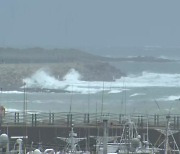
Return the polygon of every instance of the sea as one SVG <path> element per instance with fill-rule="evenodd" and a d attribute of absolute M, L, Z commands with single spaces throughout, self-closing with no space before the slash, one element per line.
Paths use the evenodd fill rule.
<path fill-rule="evenodd" d="M 64 76 L 63 80 L 61 80 L 42 69 L 38 71 L 30 77 L 23 79 L 26 84 L 24 88 L 26 88 L 26 92 L 20 91 L 2 91 L 0 94 L 0 103 L 5 107 L 7 112 L 19 112 L 23 111 L 25 101 L 27 105 L 27 109 L 29 113 L 34 112 L 38 113 L 43 112 L 69 112 L 92 113 L 106 113 L 129 114 L 139 113 L 148 114 L 180 114 L 180 59 L 179 50 L 171 54 L 169 50 L 163 51 L 153 55 L 173 60 L 172 62 L 135 62 L 131 61 L 117 62 L 110 63 L 128 75 L 119 79 L 114 79 L 114 81 L 83 81 L 80 73 L 73 68 Z M 28 88 L 32 88 L 61 89 L 67 92 L 63 92 L 42 91 L 36 92 L 28 91 Z M 126 56 L 140 56 L 135 54 L 134 54 Z M 143 52 L 141 54 L 142 57 Z"/>

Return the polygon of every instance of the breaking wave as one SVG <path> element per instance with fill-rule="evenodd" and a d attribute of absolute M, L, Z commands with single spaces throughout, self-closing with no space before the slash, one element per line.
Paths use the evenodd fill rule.
<path fill-rule="evenodd" d="M 50 75 L 46 72 L 43 70 L 39 70 L 29 78 L 23 79 L 23 82 L 25 82 L 27 87 L 30 88 L 40 88 L 55 89 L 63 88 L 66 85 L 59 84 L 59 80 L 58 80 L 54 77 Z"/>
<path fill-rule="evenodd" d="M 78 72 L 74 69 L 71 69 L 63 78 L 63 80 L 67 81 L 76 82 L 80 80 L 81 80 L 82 76 L 78 73 L 80 72 Z"/>
<path fill-rule="evenodd" d="M 129 75 L 129 76 L 124 78 L 124 82 L 125 82 L 127 87 L 179 87 L 180 85 L 180 74 L 172 74 L 158 73 L 146 72 L 141 73 L 143 74 L 137 75 Z M 121 82 L 122 80 L 123 79 L 119 79 L 115 81 L 117 82 Z"/>
<path fill-rule="evenodd" d="M 0 93 L 7 94 L 22 94 L 24 92 L 18 91 L 3 91 Z"/>
<path fill-rule="evenodd" d="M 28 88 L 36 88 L 57 89 L 61 89 L 67 91 L 81 93 L 85 94 L 92 93 L 97 93 L 103 91 L 103 90 L 108 92 L 109 93 L 120 93 L 125 90 L 127 90 L 123 88 L 147 87 L 179 87 L 180 85 L 180 74 L 163 74 L 148 72 L 142 72 L 142 74 L 134 75 L 133 74 L 126 77 L 122 77 L 121 79 L 115 79 L 117 80 L 111 82 L 95 81 L 83 81 L 81 80 L 82 78 L 81 74 L 74 69 L 71 69 L 63 78 L 63 80 L 59 80 L 54 77 L 43 70 L 38 71 L 30 77 L 23 80 Z M 138 95 L 142 95 L 140 94 L 136 94 L 131 97 Z"/>

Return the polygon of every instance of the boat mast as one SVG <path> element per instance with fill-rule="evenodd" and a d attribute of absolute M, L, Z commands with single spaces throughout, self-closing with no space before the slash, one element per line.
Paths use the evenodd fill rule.
<path fill-rule="evenodd" d="M 168 137 L 169 133 L 168 135 L 169 129 L 169 125 L 170 115 L 168 115 L 167 117 L 166 115 L 167 122 L 166 127 L 165 140 L 165 154 L 168 154 L 168 144 L 169 140 Z"/>
<path fill-rule="evenodd" d="M 71 143 L 71 153 L 74 152 L 75 152 L 75 148 L 74 137 L 75 136 L 73 128 L 73 124 L 72 123 L 70 134 L 69 135 Z"/>
<path fill-rule="evenodd" d="M 149 149 L 149 127 L 148 129 L 149 125 L 149 118 L 147 113 L 147 145 Z"/>
<path fill-rule="evenodd" d="M 103 138 L 103 154 L 107 154 L 107 142 L 108 138 L 107 140 L 108 132 L 107 125 L 108 121 L 109 120 L 105 119 L 103 121 L 103 127 L 104 131 Z"/>

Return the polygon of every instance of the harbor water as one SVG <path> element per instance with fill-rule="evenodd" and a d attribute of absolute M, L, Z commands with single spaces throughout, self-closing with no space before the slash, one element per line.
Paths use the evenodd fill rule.
<path fill-rule="evenodd" d="M 25 100 L 27 104 L 27 110 L 30 112 L 71 112 L 92 113 L 98 112 L 121 113 L 147 113 L 151 114 L 158 113 L 179 113 L 180 101 L 179 102 L 180 94 L 180 64 L 178 60 L 177 62 L 170 62 L 160 63 L 156 62 L 152 63 L 146 62 L 117 62 L 111 64 L 119 68 L 124 72 L 126 72 L 127 76 L 110 82 L 104 81 L 83 81 L 80 79 L 80 75 L 77 71 L 72 69 L 65 77 L 64 81 L 60 81 L 55 77 L 51 76 L 45 72 L 41 71 L 23 80 L 27 82 L 26 89 L 26 93 L 17 91 L 2 91 L 0 94 L 0 104 L 4 106 L 8 112 L 15 111 L 22 111 Z M 43 91 L 35 92 L 29 91 L 27 90 L 35 85 L 44 88 L 51 89 L 48 91 Z M 62 89 L 67 92 L 52 92 L 53 87 L 55 89 Z M 36 84 L 33 82 L 35 77 L 37 77 Z"/>

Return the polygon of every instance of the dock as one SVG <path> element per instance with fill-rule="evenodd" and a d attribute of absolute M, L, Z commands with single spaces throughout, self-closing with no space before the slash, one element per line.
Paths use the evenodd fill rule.
<path fill-rule="evenodd" d="M 156 114 L 152 115 L 138 114 L 133 114 L 129 115 L 110 113 L 84 113 L 86 114 L 78 113 L 69 113 L 65 112 L 51 113 L 34 113 L 12 112 L 7 112 L 2 119 L 1 128 L 1 133 L 7 133 L 11 139 L 12 138 L 18 136 L 28 137 L 26 138 L 24 143 L 30 146 L 33 142 L 37 147 L 39 143 L 43 143 L 44 146 L 52 146 L 57 149 L 64 145 L 56 138 L 59 136 L 64 137 L 68 137 L 68 134 L 71 128 L 72 124 L 74 125 L 74 129 L 78 136 L 79 137 L 87 137 L 90 145 L 92 146 L 96 142 L 92 139 L 90 139 L 90 136 L 103 136 L 103 119 L 108 119 L 108 132 L 109 136 L 121 136 L 122 132 L 123 125 L 126 119 L 130 118 L 136 125 L 139 133 L 143 138 L 147 132 L 147 126 L 148 128 L 149 138 L 151 142 L 155 144 L 158 139 L 162 134 L 160 130 L 164 130 L 167 124 L 166 117 L 170 115 L 171 130 L 175 132 L 174 136 L 178 145 L 180 146 L 180 115 L 175 114 L 167 115 L 162 115 Z"/>

